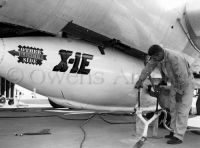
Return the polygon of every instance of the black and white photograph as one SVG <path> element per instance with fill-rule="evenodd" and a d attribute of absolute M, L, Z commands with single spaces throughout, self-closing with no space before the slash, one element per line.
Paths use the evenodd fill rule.
<path fill-rule="evenodd" d="M 200 148 L 200 0 L 0 0 L 0 148 L 162 148 Z"/>

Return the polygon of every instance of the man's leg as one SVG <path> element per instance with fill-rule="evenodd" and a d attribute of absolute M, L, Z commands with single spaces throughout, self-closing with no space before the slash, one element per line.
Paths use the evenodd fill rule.
<path fill-rule="evenodd" d="M 188 120 L 189 112 L 192 104 L 193 94 L 194 89 L 193 84 L 190 84 L 186 89 L 182 98 L 182 102 L 178 103 L 176 103 L 177 109 L 177 115 L 175 123 L 174 133 L 174 137 L 175 137 L 183 141 L 184 135 L 187 128 L 187 124 Z"/>
<path fill-rule="evenodd" d="M 176 103 L 175 96 L 176 92 L 175 92 L 173 87 L 171 87 L 170 92 L 170 99 L 169 97 L 170 101 L 170 112 L 171 118 L 170 127 L 174 130 L 176 127 L 176 113 L 177 115 L 176 108 Z"/>
<path fill-rule="evenodd" d="M 172 86 L 170 87 L 169 102 L 169 106 L 171 119 L 170 122 L 170 127 L 174 130 L 176 126 L 176 105 L 175 96 L 176 92 L 174 91 L 174 87 Z M 170 132 L 170 134 L 165 136 L 165 138 L 172 138 L 174 134 L 173 132 Z"/>

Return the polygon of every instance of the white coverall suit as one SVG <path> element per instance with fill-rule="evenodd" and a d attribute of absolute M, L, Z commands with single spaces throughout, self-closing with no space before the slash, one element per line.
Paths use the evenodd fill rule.
<path fill-rule="evenodd" d="M 160 62 L 150 59 L 150 60 L 145 67 L 142 72 L 139 79 L 143 82 L 147 77 L 155 68 L 156 67 L 160 68 L 162 79 L 166 81 L 167 79 L 171 82 L 170 97 L 170 105 L 171 123 L 171 127 L 174 131 L 174 136 L 181 140 L 183 140 L 184 135 L 187 128 L 187 124 L 189 113 L 192 103 L 194 87 L 193 80 L 193 75 L 190 69 L 189 63 L 180 54 L 170 50 L 164 50 L 164 59 Z M 182 95 L 182 100 L 181 102 L 177 102 L 175 96 L 176 98 L 176 93 L 178 93 Z"/>

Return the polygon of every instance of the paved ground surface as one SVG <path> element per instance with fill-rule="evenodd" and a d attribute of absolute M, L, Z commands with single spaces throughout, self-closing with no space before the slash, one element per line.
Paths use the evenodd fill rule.
<path fill-rule="evenodd" d="M 58 113 L 47 113 L 40 109 L 19 109 L 21 110 L 14 109 L 10 110 L 6 109 L 7 110 L 0 110 L 0 148 L 81 148 L 81 142 L 83 142 L 82 147 L 85 148 L 132 148 L 138 139 L 135 135 L 135 128 L 134 119 L 129 116 L 118 116 L 112 115 L 96 116 L 90 120 L 86 120 L 91 116 L 89 115 L 76 115 L 64 116 Z M 149 130 L 149 137 L 143 146 L 143 148 L 200 148 L 200 135 L 196 135 L 190 132 L 187 132 L 185 138 L 184 143 L 179 145 L 167 145 L 166 142 L 167 141 L 163 136 L 169 132 L 163 129 L 159 129 L 158 138 L 151 138 L 151 127 Z M 15 136 L 16 132 L 18 134 L 25 132 L 37 132 L 43 129 L 50 129 L 51 134 L 47 135 L 34 135 Z M 128 124 L 110 124 L 113 123 L 118 123 L 120 122 L 130 123 Z M 82 129 L 81 129 L 81 125 L 85 132 L 85 140 L 83 143 L 84 133 Z M 112 123 L 105 122 L 103 119 L 110 122 Z"/>

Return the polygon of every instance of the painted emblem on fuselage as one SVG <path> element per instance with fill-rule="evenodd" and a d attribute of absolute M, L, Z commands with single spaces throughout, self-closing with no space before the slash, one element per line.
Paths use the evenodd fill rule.
<path fill-rule="evenodd" d="M 61 58 L 61 62 L 58 65 L 54 66 L 53 71 L 65 72 L 67 71 L 69 67 L 68 64 L 73 64 L 72 69 L 71 67 L 70 73 L 84 74 L 88 74 L 90 73 L 90 69 L 85 68 L 88 66 L 89 66 L 90 61 L 88 61 L 93 59 L 93 55 L 83 53 L 82 55 L 80 52 L 76 52 L 75 54 L 75 58 L 69 58 L 72 56 L 73 52 L 74 51 L 66 50 L 61 49 L 59 52 Z M 81 60 L 81 64 L 80 62 Z"/>
<path fill-rule="evenodd" d="M 27 46 L 23 46 L 19 45 L 18 47 L 18 51 L 14 50 L 7 51 L 12 55 L 14 56 L 18 56 L 18 63 L 32 64 L 35 65 L 42 65 L 42 61 L 45 60 L 47 60 L 47 55 L 44 55 L 43 53 L 43 49 L 39 48 L 31 47 Z"/>

